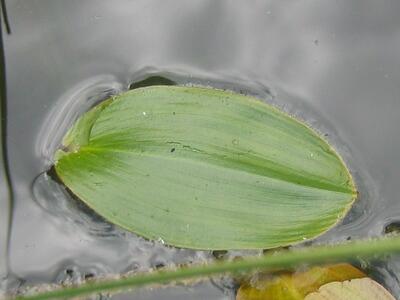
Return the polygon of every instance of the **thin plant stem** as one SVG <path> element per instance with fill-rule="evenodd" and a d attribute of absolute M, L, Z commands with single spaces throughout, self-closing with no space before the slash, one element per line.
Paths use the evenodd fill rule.
<path fill-rule="evenodd" d="M 79 285 L 45 292 L 33 295 L 21 296 L 15 299 L 45 300 L 44 299 L 61 299 L 86 295 L 93 293 L 108 292 L 117 292 L 126 289 L 139 287 L 151 284 L 159 284 L 199 277 L 218 275 L 226 273 L 232 274 L 242 272 L 258 270 L 281 270 L 291 268 L 303 264 L 316 264 L 337 262 L 351 259 L 372 258 L 377 258 L 385 254 L 400 253 L 400 237 L 393 237 L 391 238 L 384 238 L 377 240 L 367 240 L 328 246 L 318 246 L 299 249 L 291 251 L 282 251 L 260 257 L 247 258 L 239 261 L 228 261 L 177 269 L 177 270 L 160 271 L 126 277 L 105 281 L 90 282 Z"/>

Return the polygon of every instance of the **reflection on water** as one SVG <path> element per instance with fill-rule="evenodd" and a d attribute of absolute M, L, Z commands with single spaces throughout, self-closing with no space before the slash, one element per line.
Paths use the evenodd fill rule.
<path fill-rule="evenodd" d="M 47 160 L 49 164 L 48 167 L 52 164 L 52 157 L 59 146 L 62 138 L 65 134 L 65 129 L 71 127 L 73 123 L 78 117 L 81 114 L 99 102 L 123 91 L 122 85 L 112 76 L 103 75 L 91 78 L 82 82 L 72 90 L 68 90 L 62 95 L 58 101 L 59 105 L 52 107 L 38 134 L 35 150 L 42 158 Z"/>
<path fill-rule="evenodd" d="M 400 103 L 398 96 L 400 92 L 400 35 L 398 14 L 400 1 L 390 0 L 384 2 L 347 0 L 324 3 L 312 3 L 272 1 L 238 2 L 205 0 L 141 1 L 59 1 L 49 0 L 27 1 L 8 1 L 9 15 L 13 34 L 5 37 L 8 87 L 7 138 L 10 168 L 15 197 L 9 261 L 12 271 L 28 283 L 74 282 L 86 277 L 140 270 L 181 263 L 205 261 L 215 259 L 212 253 L 169 248 L 157 242 L 150 242 L 105 223 L 83 208 L 46 172 L 50 168 L 53 154 L 66 130 L 81 113 L 99 101 L 130 88 L 150 76 L 160 76 L 178 84 L 197 84 L 231 89 L 256 96 L 304 120 L 324 135 L 338 150 L 350 166 L 360 191 L 360 200 L 342 223 L 314 242 L 320 243 L 380 235 L 387 224 L 400 221 L 400 203 L 398 199 L 397 187 L 400 176 L 400 138 L 398 134 Z M 162 295 L 175 299 L 193 297 L 212 299 L 232 299 L 232 294 L 226 294 L 209 282 L 191 287 L 139 292 L 138 299 L 153 299 Z M 400 274 L 400 260 L 392 258 L 370 269 L 399 296 L 400 290 L 396 274 Z M 6 249 L 4 231 L 0 231 L 0 249 Z M 255 253 L 228 252 L 226 257 Z M 6 203 L 1 203 L 0 213 L 4 214 Z M 6 265 L 2 254 L 0 266 Z"/>

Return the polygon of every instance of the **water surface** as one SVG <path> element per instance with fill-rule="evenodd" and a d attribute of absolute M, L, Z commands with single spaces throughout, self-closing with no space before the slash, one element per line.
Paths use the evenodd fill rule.
<path fill-rule="evenodd" d="M 241 92 L 253 94 L 303 119 L 327 137 L 349 164 L 361 192 L 360 200 L 343 223 L 316 241 L 322 243 L 347 239 L 381 235 L 386 225 L 400 220 L 400 204 L 397 191 L 400 175 L 400 84 L 400 34 L 400 1 L 344 0 L 330 2 L 264 1 L 243 2 L 203 0 L 141 1 L 119 0 L 115 1 L 9 0 L 7 4 L 12 33 L 4 37 L 7 69 L 7 142 L 11 180 L 14 194 L 9 258 L 5 258 L 7 239 L 8 192 L 1 185 L 0 275 L 5 276 L 7 261 L 10 267 L 9 286 L 71 281 L 76 283 L 86 277 L 104 275 L 214 259 L 212 253 L 164 247 L 161 241 L 150 242 L 105 223 L 88 212 L 72 199 L 46 172 L 52 164 L 52 156 L 62 136 L 78 115 L 94 104 L 112 95 L 128 89 L 131 84 L 152 75 L 163 76 L 180 84 L 191 83 L 228 88 Z M 170 288 L 166 291 L 154 290 L 140 290 L 134 299 L 197 299 L 234 299 L 234 294 L 228 284 L 206 282 L 195 286 Z M 399 296 L 400 260 L 389 259 L 368 267 L 378 279 Z M 131 296 L 121 295 L 115 299 L 127 299 Z M 234 252 L 227 255 L 243 255 Z"/>

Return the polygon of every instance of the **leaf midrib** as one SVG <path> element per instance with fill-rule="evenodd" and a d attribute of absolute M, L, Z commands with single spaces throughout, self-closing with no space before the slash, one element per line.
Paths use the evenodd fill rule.
<path fill-rule="evenodd" d="M 281 173 L 282 176 L 278 177 L 265 174 L 259 174 L 255 172 L 251 172 L 247 170 L 244 170 L 236 168 L 230 168 L 225 166 L 221 166 L 216 164 L 210 164 L 213 166 L 221 168 L 230 169 L 235 171 L 270 178 L 268 179 L 284 182 L 303 187 L 314 189 L 339 193 L 351 195 L 353 201 L 355 198 L 357 193 L 350 189 L 352 188 L 347 189 L 333 184 L 328 184 L 324 182 L 325 186 L 320 186 L 316 185 L 299 183 L 295 181 L 291 180 L 287 180 L 283 179 L 285 177 L 285 173 Z M 101 147 L 86 146 L 80 148 L 78 152 L 108 152 L 110 153 L 115 152 L 139 156 L 144 156 L 158 158 L 177 160 L 189 160 L 189 159 L 181 157 L 170 157 L 147 152 L 129 151 L 124 149 Z M 197 163 L 204 163 L 200 160 L 191 160 Z M 313 182 L 318 183 L 322 183 L 317 181 L 313 180 Z M 73 153 L 77 155 L 77 152 Z M 299 177 L 303 179 L 305 178 Z M 351 178 L 348 179 L 351 180 Z"/>

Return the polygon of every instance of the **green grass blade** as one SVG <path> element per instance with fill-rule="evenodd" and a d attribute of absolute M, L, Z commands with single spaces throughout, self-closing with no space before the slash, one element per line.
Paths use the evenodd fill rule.
<path fill-rule="evenodd" d="M 339 222 L 350 208 L 356 196 L 353 180 L 338 154 L 317 134 L 304 124 L 271 106 L 251 97 L 221 90 L 192 87 L 163 86 L 136 89 L 106 101 L 82 116 L 64 139 L 63 148 L 56 155 L 56 172 L 68 188 L 96 212 L 111 222 L 150 239 L 161 239 L 167 244 L 180 247 L 199 249 L 262 249 L 288 245 L 318 236 Z"/>
<path fill-rule="evenodd" d="M 386 238 L 378 240 L 371 240 L 352 242 L 344 244 L 331 246 L 318 246 L 300 249 L 293 251 L 283 251 L 261 257 L 253 258 L 247 258 L 243 260 L 237 261 L 222 262 L 199 266 L 194 266 L 171 271 L 161 271 L 108 281 L 101 281 L 83 284 L 79 286 L 72 287 L 46 292 L 40 294 L 15 298 L 18 299 L 40 300 L 49 299 L 60 299 L 81 296 L 93 293 L 121 291 L 125 289 L 139 287 L 151 284 L 157 284 L 199 277 L 230 273 L 244 272 L 258 269 L 269 270 L 279 270 L 286 269 L 297 266 L 300 264 L 317 264 L 344 261 L 350 259 L 371 258 L 376 258 L 385 254 L 396 253 L 400 253 L 400 237 L 394 238 Z"/>

